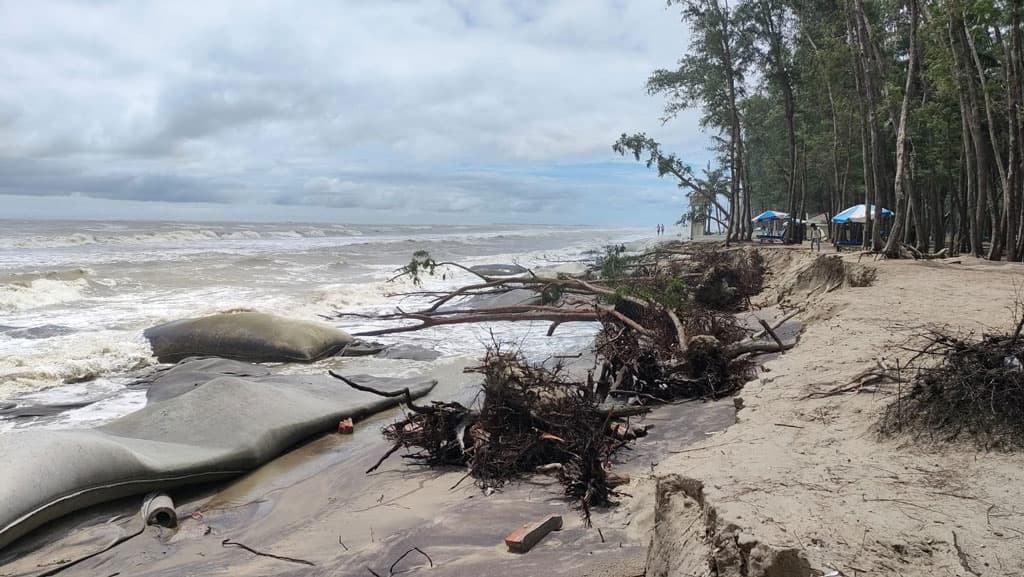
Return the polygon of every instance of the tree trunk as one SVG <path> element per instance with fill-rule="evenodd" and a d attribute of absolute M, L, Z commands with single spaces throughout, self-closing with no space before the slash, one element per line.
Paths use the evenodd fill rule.
<path fill-rule="evenodd" d="M 1019 261 L 1020 255 L 1018 244 L 1021 196 L 1020 183 L 1020 124 L 1019 107 L 1021 106 L 1020 63 L 1018 55 L 1020 40 L 1020 14 L 1021 8 L 1019 2 L 1014 2 L 1011 11 L 1011 24 L 1009 44 L 1004 43 L 998 28 L 996 28 L 996 37 L 1003 50 L 1007 98 L 1008 144 L 1006 179 L 1004 194 L 1004 209 L 1005 231 L 1004 243 L 1007 253 L 1007 261 Z"/>
<path fill-rule="evenodd" d="M 862 156 L 862 170 L 864 190 L 864 202 L 865 208 L 870 206 L 872 198 L 871 155 L 869 151 L 869 119 L 870 111 L 868 106 L 864 80 L 865 74 L 863 55 L 860 51 L 860 39 L 859 26 L 854 15 L 854 0 L 850 0 L 847 12 L 848 42 L 855 55 L 853 59 L 854 78 L 858 96 L 858 106 L 860 118 L 860 136 Z M 872 218 L 870 211 L 866 208 L 866 221 L 863 226 L 862 239 L 862 246 L 866 251 L 869 247 Z"/>
<path fill-rule="evenodd" d="M 873 251 L 882 250 L 881 239 L 881 188 L 883 155 L 881 137 L 878 119 L 878 101 L 880 78 L 876 76 L 878 69 L 873 63 L 872 58 L 874 51 L 870 37 L 870 26 L 866 14 L 863 0 L 854 0 L 858 44 L 863 66 L 865 104 L 868 109 L 868 130 L 870 142 L 871 179 L 873 192 L 872 201 L 866 208 L 866 213 L 873 212 L 870 229 L 870 246 Z"/>
<path fill-rule="evenodd" d="M 978 257 L 984 256 L 982 235 L 985 227 L 985 209 L 989 193 L 990 168 L 987 137 L 983 133 L 980 118 L 980 107 L 973 73 L 968 63 L 967 49 L 965 45 L 969 40 L 965 37 L 962 14 L 957 6 L 950 13 L 949 30 L 955 73 L 960 90 L 961 113 L 969 131 L 969 138 L 964 138 L 970 145 L 967 154 L 974 184 L 968 208 L 973 209 L 971 238 L 973 254 Z"/>
<path fill-rule="evenodd" d="M 908 0 L 911 21 L 910 26 L 909 62 L 905 83 L 905 90 L 900 111 L 896 143 L 896 171 L 894 188 L 897 205 L 893 228 L 890 232 L 884 251 L 889 258 L 898 258 L 903 227 L 907 226 L 911 204 L 909 200 L 911 193 L 912 182 L 907 169 L 907 126 L 918 64 L 917 47 L 918 11 L 917 0 Z M 916 212 L 920 212 L 920 207 L 915 207 Z"/>
<path fill-rule="evenodd" d="M 991 156 L 996 166 L 1004 200 L 1009 200 L 1007 177 L 1007 172 L 1002 159 L 993 113 L 993 106 L 986 84 L 986 75 L 979 56 L 970 29 L 963 18 L 964 35 L 963 40 L 978 75 L 979 89 L 982 97 L 981 102 L 987 122 L 987 127 L 988 142 L 982 142 L 982 146 L 991 146 Z M 991 226 L 991 245 L 988 257 L 991 260 L 1001 260 L 1003 247 L 1005 222 L 1000 213 L 1000 207 L 995 201 L 994 193 L 989 185 L 987 198 L 990 206 Z M 980 107 L 976 100 L 973 106 Z"/>

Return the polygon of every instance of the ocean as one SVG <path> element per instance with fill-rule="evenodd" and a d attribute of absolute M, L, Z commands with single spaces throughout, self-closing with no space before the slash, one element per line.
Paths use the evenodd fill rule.
<path fill-rule="evenodd" d="M 653 230 L 612 228 L 520 225 L 388 225 L 46 221 L 0 221 L 0 403 L 45 404 L 97 401 L 48 419 L 0 420 L 0 431 L 26 427 L 59 428 L 96 425 L 144 406 L 145 393 L 126 386 L 156 362 L 141 331 L 162 322 L 232 310 L 258 310 L 302 319 L 323 321 L 351 332 L 389 326 L 373 320 L 323 319 L 337 311 L 375 313 L 414 308 L 426 300 L 405 294 L 419 290 L 439 290 L 469 283 L 475 278 L 459 270 L 428 278 L 421 288 L 404 279 L 388 283 L 397 268 L 408 262 L 416 250 L 427 250 L 433 258 L 466 264 L 515 263 L 534 269 L 579 267 L 578 261 L 609 244 L 641 245 L 653 241 Z M 549 339 L 545 323 L 501 323 L 490 326 L 452 326 L 372 339 L 386 344 L 413 343 L 442 352 L 435 364 L 478 355 L 492 338 L 518 347 L 533 359 L 588 347 L 597 328 L 590 324 L 566 324 Z M 359 365 L 382 374 L 408 374 L 422 369 L 423 362 L 383 361 Z M 324 372 L 325 362 L 310 365 L 282 367 L 281 371 Z"/>

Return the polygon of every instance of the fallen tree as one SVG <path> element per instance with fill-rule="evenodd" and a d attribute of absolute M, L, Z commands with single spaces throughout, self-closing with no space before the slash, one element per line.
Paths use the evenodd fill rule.
<path fill-rule="evenodd" d="M 425 278 L 449 266 L 468 272 L 480 281 L 447 291 L 420 291 L 403 295 L 427 298 L 428 304 L 415 311 L 398 310 L 380 316 L 338 312 L 337 317 L 397 321 L 397 326 L 358 332 L 356 336 L 378 336 L 416 331 L 441 326 L 495 322 L 543 321 L 549 323 L 548 336 L 567 322 L 597 322 L 603 324 L 597 346 L 599 362 L 592 376 L 599 399 L 612 395 L 665 402 L 682 397 L 720 397 L 732 393 L 748 378 L 746 355 L 785 350 L 781 339 L 746 338 L 748 333 L 738 327 L 733 314 L 749 306 L 749 298 L 762 290 L 765 267 L 758 251 L 705 244 L 678 244 L 659 247 L 637 255 L 626 255 L 622 247 L 609 247 L 583 275 L 543 277 L 531 271 L 516 276 L 492 277 L 457 263 L 434 261 L 427 252 L 416 252 L 409 264 L 398 270 L 393 278 L 409 277 L 419 287 Z M 492 298 L 520 291 L 532 296 L 515 305 L 483 308 L 472 307 L 473 299 Z M 761 337 L 775 334 L 768 330 Z"/>
<path fill-rule="evenodd" d="M 588 520 L 590 507 L 614 504 L 616 479 L 609 471 L 612 456 L 636 435 L 624 418 L 645 412 L 644 408 L 604 407 L 596 400 L 592 384 L 567 379 L 559 368 L 549 369 L 528 364 L 517 354 L 503 352 L 496 346 L 488 350 L 481 366 L 470 369 L 483 375 L 481 404 L 475 411 L 456 402 L 438 402 L 419 407 L 407 398 L 409 410 L 405 418 L 384 428 L 384 435 L 394 445 L 368 472 L 375 470 L 390 455 L 403 448 L 415 451 L 405 456 L 431 466 L 465 466 L 481 488 L 495 488 L 526 473 L 543 472 L 552 474 L 562 483 L 567 497 L 579 504 Z M 358 389 L 389 396 L 394 394 L 376 391 L 332 372 L 335 377 Z"/>
<path fill-rule="evenodd" d="M 560 369 L 527 364 L 519 354 L 503 352 L 497 341 L 488 350 L 480 366 L 469 370 L 483 374 L 481 401 L 470 408 L 454 401 L 417 405 L 407 398 L 408 414 L 382 431 L 392 446 L 368 472 L 375 470 L 391 455 L 403 449 L 411 451 L 406 457 L 429 466 L 461 466 L 482 487 L 497 487 L 521 475 L 542 472 L 553 475 L 562 483 L 566 496 L 579 504 L 588 520 L 590 508 L 615 503 L 617 478 L 608 471 L 613 455 L 645 430 L 631 428 L 628 417 L 646 412 L 647 406 L 687 398 L 718 398 L 732 393 L 750 378 L 750 355 L 783 351 L 794 345 L 783 341 L 775 331 L 796 313 L 791 313 L 773 326 L 761 320 L 761 330 L 754 334 L 738 325 L 734 314 L 749 306 L 751 297 L 762 290 L 765 268 L 757 250 L 691 244 L 662 246 L 637 255 L 626 254 L 623 247 L 610 247 L 581 275 L 542 276 L 531 271 L 509 276 L 490 276 L 457 263 L 435 262 L 426 252 L 419 252 L 393 278 L 410 277 L 421 290 L 423 278 L 452 267 L 472 274 L 479 281 L 446 291 L 422 290 L 404 295 L 420 298 L 421 307 L 378 315 L 338 313 L 338 317 L 394 321 L 398 325 L 361 332 L 359 336 L 396 334 L 455 324 L 521 321 L 547 321 L 549 335 L 565 322 L 596 322 L 602 324 L 596 343 L 596 366 L 586 374 L 570 378 Z M 479 301 L 508 295 L 515 296 L 516 303 L 481 308 Z M 378 392 L 332 372 L 333 376 L 362 391 Z"/>

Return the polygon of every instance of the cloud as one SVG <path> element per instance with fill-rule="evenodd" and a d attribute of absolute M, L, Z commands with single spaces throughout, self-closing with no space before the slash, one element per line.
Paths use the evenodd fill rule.
<path fill-rule="evenodd" d="M 572 208 L 573 204 L 611 192 L 578 167 L 613 160 L 610 145 L 622 131 L 644 130 L 703 164 L 706 138 L 696 130 L 696 117 L 685 117 L 665 128 L 658 123 L 662 103 L 645 95 L 643 85 L 651 70 L 674 63 L 686 45 L 685 31 L 661 0 L 526 2 L 513 1 L 367 2 L 310 1 L 286 4 L 267 0 L 155 3 L 64 1 L 38 5 L 11 2 L 0 4 L 5 33 L 0 39 L 0 163 L 7 171 L 0 193 L 23 195 L 78 194 L 107 199 L 367 208 L 380 211 L 429 210 L 441 216 L 464 211 L 506 219 L 510 213 L 535 214 Z M 672 187 L 649 174 L 619 183 L 615 198 L 644 197 L 662 189 L 668 204 Z M 555 166 L 577 167 L 556 178 L 542 174 Z"/>

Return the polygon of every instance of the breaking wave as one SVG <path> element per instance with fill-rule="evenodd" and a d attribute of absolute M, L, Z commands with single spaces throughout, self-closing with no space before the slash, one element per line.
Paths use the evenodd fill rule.
<path fill-rule="evenodd" d="M 286 230 L 261 232 L 249 229 L 220 231 L 211 229 L 186 228 L 155 232 L 142 232 L 134 234 L 117 234 L 77 233 L 64 235 L 15 237 L 0 238 L 0 249 L 13 249 L 24 248 L 28 249 L 61 248 L 88 245 L 124 245 L 201 242 L 223 240 L 292 239 L 361 236 L 360 232 L 347 228 L 332 227 L 325 229 L 314 227 L 306 227 Z"/>
<path fill-rule="evenodd" d="M 11 312 L 44 307 L 85 299 L 85 292 L 90 286 L 88 281 L 84 277 L 73 280 L 63 280 L 48 278 L 37 278 L 26 282 L 14 282 L 0 285 L 0 311 Z"/>

